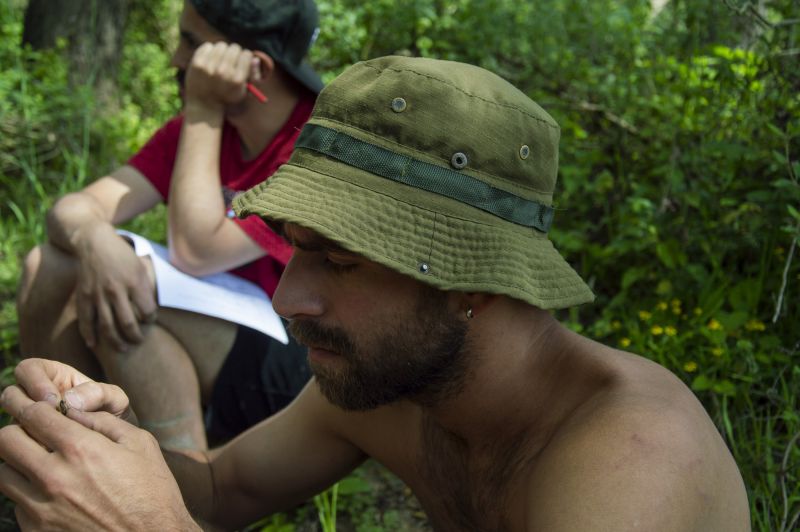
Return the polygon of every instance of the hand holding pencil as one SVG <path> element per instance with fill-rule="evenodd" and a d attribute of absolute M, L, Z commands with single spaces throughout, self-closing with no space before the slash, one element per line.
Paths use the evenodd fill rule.
<path fill-rule="evenodd" d="M 256 55 L 234 43 L 218 42 L 214 43 L 206 42 L 195 51 L 186 76 L 186 103 L 190 104 L 222 109 L 229 106 L 245 103 L 248 93 L 260 102 L 265 104 L 267 97 L 256 87 L 261 78 L 260 61 Z"/>

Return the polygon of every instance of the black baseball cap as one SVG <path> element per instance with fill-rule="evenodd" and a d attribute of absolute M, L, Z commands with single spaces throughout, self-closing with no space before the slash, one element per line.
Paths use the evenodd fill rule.
<path fill-rule="evenodd" d="M 212 26 L 231 40 L 246 48 L 265 52 L 290 75 L 314 93 L 319 93 L 323 86 L 321 79 L 306 61 L 306 56 L 319 32 L 319 21 L 317 8 L 313 0 L 190 0 L 198 13 L 202 17 Z"/>

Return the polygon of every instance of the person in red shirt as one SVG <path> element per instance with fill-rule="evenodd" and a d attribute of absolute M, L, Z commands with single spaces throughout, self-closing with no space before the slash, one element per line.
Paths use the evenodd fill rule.
<path fill-rule="evenodd" d="M 149 259 L 140 257 L 114 228 L 161 203 L 167 202 L 169 262 L 191 277 L 228 272 L 259 285 L 271 298 L 292 248 L 257 216 L 239 220 L 229 213 L 232 196 L 264 180 L 288 159 L 301 128 L 310 114 L 322 81 L 303 59 L 318 33 L 316 8 L 312 0 L 287 3 L 271 0 L 247 1 L 185 0 L 180 18 L 180 43 L 171 60 L 177 70 L 184 107 L 182 114 L 167 122 L 128 163 L 77 192 L 60 197 L 47 216 L 48 240 L 27 255 L 18 294 L 20 349 L 23 357 L 47 354 L 97 377 L 103 375 L 128 391 L 142 424 L 167 448 L 200 450 L 231 437 L 288 404 L 310 377 L 303 350 L 293 340 L 288 346 L 250 328 L 199 313 L 158 306 L 156 276 Z M 252 94 L 248 84 L 268 97 L 264 104 Z"/>

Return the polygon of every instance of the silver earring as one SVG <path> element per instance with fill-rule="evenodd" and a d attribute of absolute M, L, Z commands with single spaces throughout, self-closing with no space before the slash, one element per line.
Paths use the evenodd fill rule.
<path fill-rule="evenodd" d="M 466 312 L 466 316 L 468 319 L 472 319 L 474 316 L 472 308 L 468 308 Z"/>

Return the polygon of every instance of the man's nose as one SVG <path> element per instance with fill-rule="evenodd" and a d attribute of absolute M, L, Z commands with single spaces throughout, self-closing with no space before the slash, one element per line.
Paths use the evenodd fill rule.
<path fill-rule="evenodd" d="M 307 253 L 296 249 L 291 259 L 285 268 L 273 297 L 273 307 L 278 314 L 287 319 L 320 317 L 324 312 L 325 308 L 323 295 L 319 289 L 318 274 L 313 267 L 313 258 Z"/>

